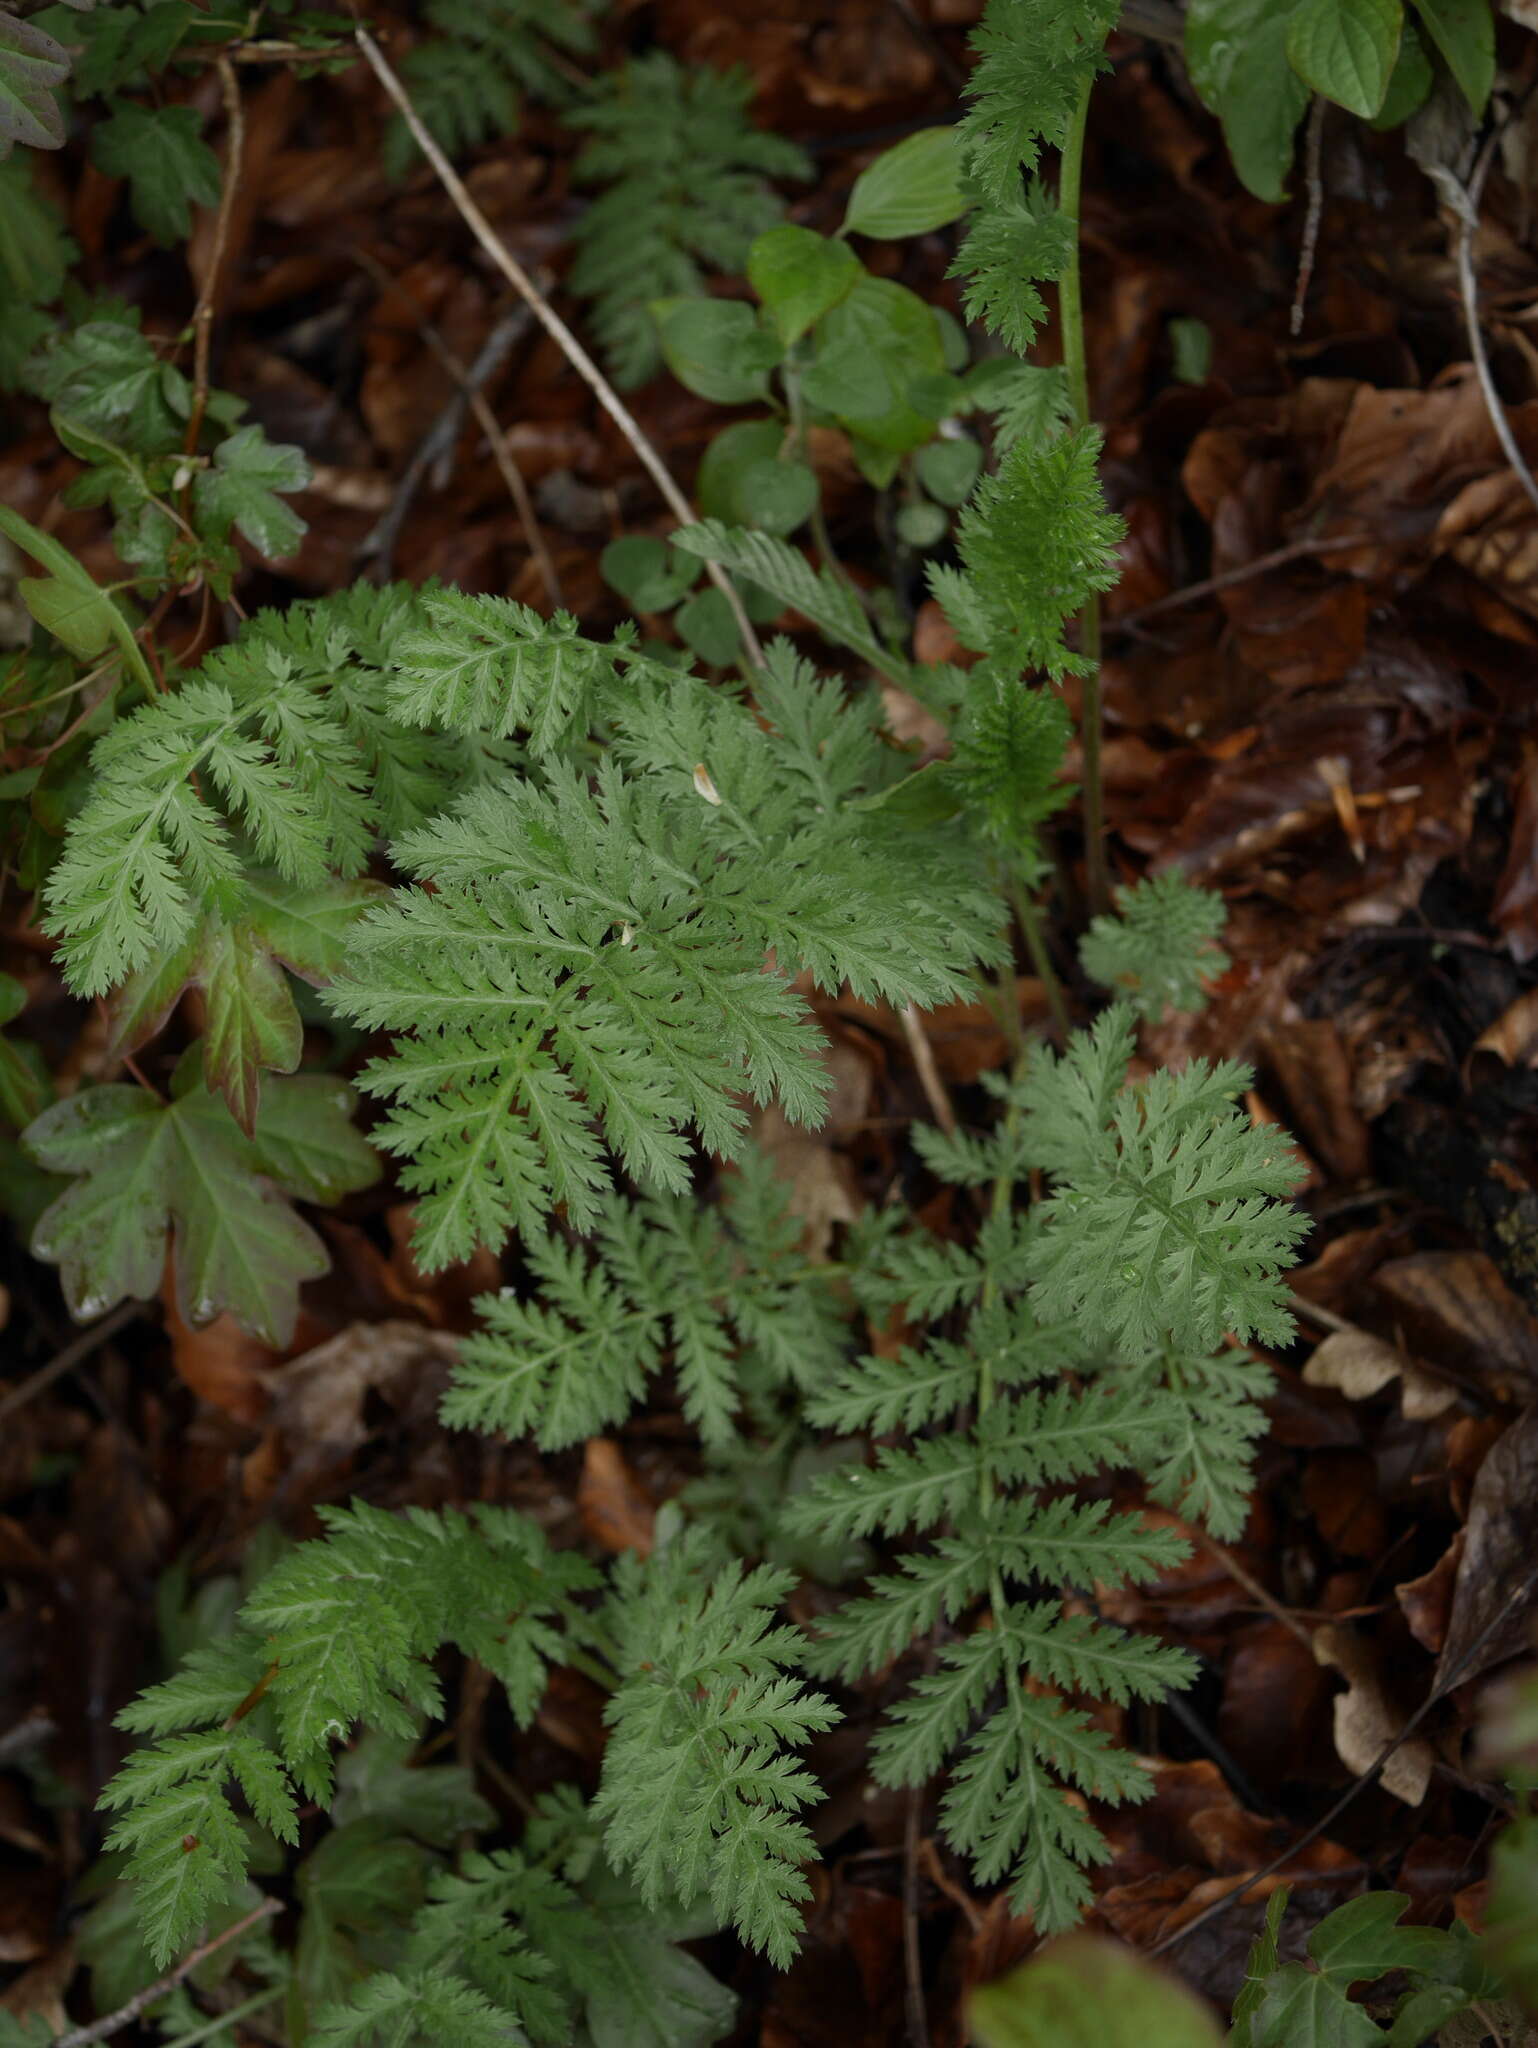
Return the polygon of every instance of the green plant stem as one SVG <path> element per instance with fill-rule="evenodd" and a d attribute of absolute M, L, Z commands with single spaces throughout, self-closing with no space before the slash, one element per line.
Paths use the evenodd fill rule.
<path fill-rule="evenodd" d="M 1042 984 L 1055 1027 L 1065 1042 L 1071 1029 L 1065 994 L 1046 947 L 1039 913 L 1027 892 L 1017 879 L 1010 878 L 1008 891 L 1032 966 Z"/>
<path fill-rule="evenodd" d="M 568 1643 L 562 1647 L 559 1661 L 567 1666 L 580 1672 L 606 1692 L 613 1692 L 619 1683 L 616 1673 L 607 1664 L 578 1646 Z"/>
<path fill-rule="evenodd" d="M 798 460 L 810 469 L 809 444 L 804 401 L 798 372 L 788 357 L 782 362 L 781 372 L 791 424 L 793 442 Z M 846 584 L 864 609 L 864 596 L 839 560 L 826 523 L 819 480 L 817 493 L 810 516 L 812 535 L 822 566 Z"/>
<path fill-rule="evenodd" d="M 1105 846 L 1101 751 L 1101 615 L 1098 595 L 1092 593 L 1079 613 L 1079 648 L 1086 666 L 1082 680 L 1081 725 L 1083 812 L 1089 909 L 1094 916 L 1111 909 Z M 1092 79 L 1085 83 L 1062 149 L 1058 203 L 1075 224 L 1069 259 L 1059 284 L 1059 319 L 1063 360 L 1075 424 L 1081 431 L 1092 425 L 1083 316 L 1079 228 L 1084 146 Z"/>
<path fill-rule="evenodd" d="M 204 2026 L 178 2036 L 164 2044 L 164 2048 L 193 2048 L 225 2029 L 233 2026 L 248 2015 L 272 2003 L 283 1995 L 282 1987 L 274 1987 L 255 1994 L 227 2011 L 214 2015 Z"/>

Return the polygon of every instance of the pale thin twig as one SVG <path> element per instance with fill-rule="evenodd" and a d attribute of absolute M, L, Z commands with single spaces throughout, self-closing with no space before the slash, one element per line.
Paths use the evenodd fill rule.
<path fill-rule="evenodd" d="M 909 1001 L 900 1013 L 901 1024 L 926 1100 L 937 1123 L 949 1135 L 957 1129 L 957 1118 L 937 1066 L 932 1047 L 924 1031 L 921 1016 L 915 1004 Z"/>
<path fill-rule="evenodd" d="M 492 455 L 516 508 L 550 604 L 558 609 L 563 603 L 563 594 L 558 574 L 544 537 L 533 502 L 506 435 L 482 392 L 474 389 L 468 395 L 469 406 L 488 441 Z"/>
<path fill-rule="evenodd" d="M 1304 323 L 1306 303 L 1315 268 L 1324 204 L 1324 188 L 1321 164 L 1323 130 L 1327 103 L 1323 95 L 1316 95 L 1311 108 L 1305 136 L 1305 173 L 1307 204 L 1294 297 L 1290 318 L 1290 332 L 1295 338 L 1301 334 Z"/>
<path fill-rule="evenodd" d="M 468 369 L 414 304 L 412 309 L 423 338 L 457 386 L 455 397 L 418 449 L 396 489 L 390 508 L 364 543 L 363 552 L 378 554 L 387 574 L 404 515 L 427 468 L 453 445 L 467 407 L 474 415 L 488 441 L 494 459 L 515 506 L 526 541 L 552 607 L 560 607 L 563 599 L 559 578 L 532 501 L 505 434 L 481 389 L 522 332 L 518 316 L 526 323 L 533 315 L 522 304 L 496 327 Z M 360 259 L 377 281 L 403 298 L 407 296 L 397 280 L 360 250 Z"/>
<path fill-rule="evenodd" d="M 462 218 L 500 272 L 526 302 L 625 437 L 677 520 L 686 525 L 695 523 L 695 511 L 640 426 L 571 329 L 552 308 L 492 228 L 441 148 L 425 127 L 401 81 L 368 31 L 360 25 L 355 30 L 356 41 Z M 707 573 L 730 607 L 744 651 L 755 665 L 763 664 L 763 650 L 736 590 L 718 563 L 707 563 Z"/>
<path fill-rule="evenodd" d="M 227 119 L 226 151 L 212 246 L 204 281 L 193 317 L 194 345 L 193 398 L 183 445 L 186 455 L 195 455 L 209 396 L 212 329 L 242 164 L 244 141 L 244 114 L 238 79 L 228 56 L 215 60 Z"/>
<path fill-rule="evenodd" d="M 113 2012 L 87 2026 L 78 2027 L 56 2037 L 51 2048 L 87 2048 L 87 2044 L 106 2040 L 138 2018 L 146 2008 L 178 1985 L 211 1954 L 243 1935 L 260 1922 L 277 1915 L 283 1910 L 282 1901 L 268 1897 L 260 1905 L 215 1936 L 198 1946 L 162 1977 L 144 1987 Z"/>
<path fill-rule="evenodd" d="M 1508 462 L 1530 501 L 1538 508 L 1538 485 L 1519 447 L 1495 382 L 1479 319 L 1478 284 L 1473 255 L 1479 203 L 1502 130 L 1496 128 L 1487 139 L 1474 166 L 1467 188 L 1458 185 L 1450 174 L 1437 181 L 1442 192 L 1451 199 L 1458 218 L 1456 253 L 1458 280 L 1472 360 L 1489 419 Z"/>
<path fill-rule="evenodd" d="M 1313 1652 L 1313 1634 L 1246 1569 L 1227 1547 L 1198 1528 L 1194 1532 L 1203 1546 L 1235 1581 L 1268 1613 Z"/>

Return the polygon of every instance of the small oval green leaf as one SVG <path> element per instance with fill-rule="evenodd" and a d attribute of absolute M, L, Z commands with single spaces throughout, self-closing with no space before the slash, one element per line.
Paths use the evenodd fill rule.
<path fill-rule="evenodd" d="M 742 301 L 689 297 L 654 301 L 651 307 L 667 367 L 688 389 L 716 404 L 737 404 L 765 395 L 768 372 L 777 353 L 770 338 L 760 329 L 752 307 Z"/>
<path fill-rule="evenodd" d="M 1475 115 L 1482 115 L 1493 87 L 1495 68 L 1495 29 L 1489 0 L 1413 0 L 1421 21 Z"/>
<path fill-rule="evenodd" d="M 1293 68 L 1307 84 L 1328 99 L 1367 120 L 1376 116 L 1383 104 L 1398 53 L 1403 26 L 1402 0 L 1302 0 L 1288 21 L 1287 54 Z"/>
<path fill-rule="evenodd" d="M 1193 86 L 1204 103 L 1219 117 L 1235 169 L 1248 191 L 1271 204 L 1286 199 L 1285 181 L 1293 160 L 1295 132 L 1309 102 L 1309 88 L 1289 65 L 1287 54 L 1288 15 L 1269 0 L 1189 0 L 1185 28 L 1185 52 Z"/>
<path fill-rule="evenodd" d="M 846 245 L 799 226 L 788 224 L 769 229 L 752 243 L 746 268 L 749 282 L 773 321 L 783 346 L 788 349 L 856 284 L 863 271 L 859 260 Z"/>
<path fill-rule="evenodd" d="M 741 481 L 740 491 L 749 515 L 749 523 L 777 537 L 790 534 L 808 518 L 818 502 L 819 488 L 815 473 L 805 462 L 761 459 L 750 464 Z"/>
<path fill-rule="evenodd" d="M 957 218 L 970 204 L 963 190 L 956 131 L 948 126 L 923 129 L 884 153 L 859 176 L 850 193 L 843 229 L 878 239 L 898 239 L 928 232 Z"/>

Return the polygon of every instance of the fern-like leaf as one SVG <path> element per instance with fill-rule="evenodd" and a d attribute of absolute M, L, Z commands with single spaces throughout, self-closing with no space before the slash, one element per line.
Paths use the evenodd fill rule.
<path fill-rule="evenodd" d="M 1129 1001 L 1142 1017 L 1159 1018 L 1167 1008 L 1194 1013 L 1207 1001 L 1204 983 L 1223 975 L 1230 962 L 1218 943 L 1227 917 L 1222 896 L 1195 887 L 1176 871 L 1142 880 L 1118 893 L 1116 914 L 1095 917 L 1079 947 L 1084 973 Z"/>
<path fill-rule="evenodd" d="M 959 521 L 957 542 L 967 573 L 967 617 L 953 621 L 961 631 L 979 636 L 983 651 L 1019 670 L 1043 670 L 1054 679 L 1081 669 L 1080 658 L 1066 647 L 1064 625 L 1094 594 L 1113 587 L 1118 574 L 1115 550 L 1125 525 L 1105 507 L 1096 469 L 1101 443 L 1098 431 L 1082 428 L 1041 446 L 1019 441 L 1006 454 L 996 475 L 984 478 Z"/>
<path fill-rule="evenodd" d="M 792 1574 L 712 1560 L 707 1547 L 692 1539 L 671 1546 L 644 1566 L 626 1557 L 617 1572 L 613 1619 L 622 1681 L 606 1712 L 612 1731 L 595 1812 L 607 1822 L 606 1848 L 616 1866 L 633 1872 L 648 1902 L 706 1895 L 747 1941 L 787 1968 L 801 1930 L 797 1904 L 811 1895 L 800 1867 L 815 1851 L 801 1812 L 821 1795 L 815 1782 L 790 1753 L 839 1718 L 829 1703 L 785 1673 L 801 1647 L 796 1632 L 775 1624 L 774 1610 L 793 1584 Z"/>
<path fill-rule="evenodd" d="M 591 302 L 591 323 L 615 381 L 626 389 L 643 381 L 660 367 L 660 347 L 649 307 L 654 299 L 699 294 L 708 274 L 741 274 L 752 239 L 777 223 L 783 209 L 768 180 L 807 178 L 810 167 L 804 152 L 783 138 L 754 127 L 747 115 L 753 86 L 746 72 L 683 67 L 663 51 L 653 51 L 604 76 L 572 120 L 591 137 L 573 167 L 578 182 L 604 188 L 575 226 L 577 255 L 568 278 L 573 290 Z"/>
<path fill-rule="evenodd" d="M 229 919 L 241 907 L 243 875 L 261 865 L 302 886 L 360 874 L 379 831 L 416 821 L 442 787 L 431 775 L 435 747 L 396 723 L 382 704 L 384 681 L 372 658 L 403 617 L 404 602 L 392 593 L 295 607 L 285 616 L 259 613 L 230 645 L 209 656 L 182 687 L 120 720 L 92 751 L 92 790 L 74 818 L 45 892 L 49 931 L 59 939 L 69 982 L 80 994 L 97 995 L 186 943 L 208 910 Z M 463 770 L 465 750 L 455 746 L 444 766 Z"/>
<path fill-rule="evenodd" d="M 406 53 L 399 67 L 424 125 L 448 155 L 461 155 L 516 129 L 524 93 L 529 91 L 549 103 L 562 106 L 572 100 L 571 60 L 589 55 L 597 44 L 592 18 L 598 7 L 580 0 L 426 0 L 427 36 Z M 398 121 L 387 132 L 383 154 L 386 171 L 401 176 L 417 156 L 416 147 L 403 123 Z"/>
<path fill-rule="evenodd" d="M 829 640 L 851 651 L 899 685 L 907 675 L 907 662 L 879 642 L 851 586 L 830 570 L 814 568 L 798 550 L 785 541 L 754 529 L 727 526 L 718 520 L 706 520 L 677 531 L 672 540 L 681 549 L 755 581 L 819 628 Z"/>
<path fill-rule="evenodd" d="M 562 1201 L 576 1229 L 592 1228 L 610 1175 L 593 1122 L 630 1172 L 654 1188 L 682 1191 L 691 1125 L 714 1151 L 731 1154 L 741 1141 L 743 1088 L 761 1102 L 776 1094 L 793 1120 L 815 1119 L 826 1082 L 790 978 L 804 963 L 821 983 L 889 999 L 944 1000 L 964 987 L 964 961 L 991 945 L 984 901 L 973 891 L 937 893 L 935 861 L 893 843 L 888 860 L 870 858 L 875 829 L 851 805 L 829 817 L 776 766 L 775 744 L 743 705 L 724 707 L 733 735 L 711 759 L 688 766 L 675 753 L 686 709 L 663 697 L 643 711 L 652 739 L 627 729 L 624 751 L 643 753 L 652 771 L 634 778 L 605 758 L 591 793 L 570 765 L 554 760 L 526 780 L 483 790 L 397 848 L 398 861 L 433 890 L 403 891 L 354 927 L 350 967 L 329 998 L 361 1026 L 400 1033 L 394 1056 L 370 1068 L 361 1085 L 396 1101 L 381 1141 L 407 1158 L 406 1184 L 421 1195 L 419 1254 L 434 1267 L 538 1222 Z M 890 944 L 894 921 L 911 903 L 903 949 Z"/>
<path fill-rule="evenodd" d="M 506 1291 L 478 1303 L 483 1327 L 463 1345 L 442 1413 L 449 1425 L 532 1436 L 545 1449 L 559 1448 L 617 1425 L 639 1399 L 647 1375 L 671 1356 L 686 1411 L 708 1447 L 729 1443 L 745 1390 L 764 1395 L 786 1383 L 812 1384 L 837 1361 L 841 1326 L 825 1283 L 794 1259 L 798 1226 L 763 1156 L 749 1151 L 721 1209 L 700 1210 L 690 1198 L 605 1198 L 588 1258 L 550 1234 L 534 1240 L 527 1256 L 540 1293 L 526 1302 Z"/>
<path fill-rule="evenodd" d="M 1131 1013 L 1117 1005 L 1060 1057 L 1044 1055 L 1027 1083 L 1028 1146 L 1056 1181 L 1038 1275 L 1038 1303 L 1045 1316 L 1091 1316 L 1133 1357 L 1169 1339 L 1186 1348 L 1211 1350 L 1226 1333 L 1285 1345 L 1292 1329 L 1281 1275 L 1294 1261 L 1308 1223 L 1285 1202 L 1300 1180 L 1298 1161 L 1280 1132 L 1253 1126 L 1233 1103 L 1250 1081 L 1246 1068 L 1194 1060 L 1179 1074 L 1161 1069 L 1136 1091 L 1122 1087 L 1131 1045 Z"/>

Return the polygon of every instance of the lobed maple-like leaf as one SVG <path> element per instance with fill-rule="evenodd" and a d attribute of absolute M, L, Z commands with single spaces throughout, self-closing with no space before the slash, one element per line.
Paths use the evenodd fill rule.
<path fill-rule="evenodd" d="M 162 1029 L 183 993 L 191 986 L 202 990 L 207 1010 L 202 1062 L 206 1084 L 220 1092 L 247 1137 L 254 1132 L 263 1071 L 294 1073 L 302 1053 L 302 1024 L 284 968 L 317 986 L 329 982 L 341 969 L 349 926 L 384 891 L 366 879 L 292 883 L 273 870 L 254 870 L 245 877 L 245 911 L 229 920 L 211 911 L 187 940 L 151 967 L 134 973 L 114 991 L 109 1003 L 112 1054 L 135 1051 Z"/>
<path fill-rule="evenodd" d="M 275 1349 L 288 1341 L 296 1321 L 299 1284 L 328 1270 L 323 1242 L 290 1206 L 294 1199 L 328 1203 L 371 1182 L 379 1171 L 374 1154 L 351 1124 L 352 1092 L 328 1076 L 302 1076 L 275 1081 L 266 1091 L 251 1137 L 244 1135 L 222 1100 L 203 1086 L 195 1047 L 180 1062 L 169 1103 L 140 1087 L 114 1084 L 87 1089 L 44 1112 L 24 1134 L 28 1151 L 39 1164 L 76 1180 L 41 1216 L 30 1246 L 35 1256 L 57 1263 L 71 1312 L 82 1321 L 129 1297 L 148 1298 L 159 1288 L 170 1232 L 180 1313 L 190 1324 L 204 1324 L 225 1310 Z"/>

